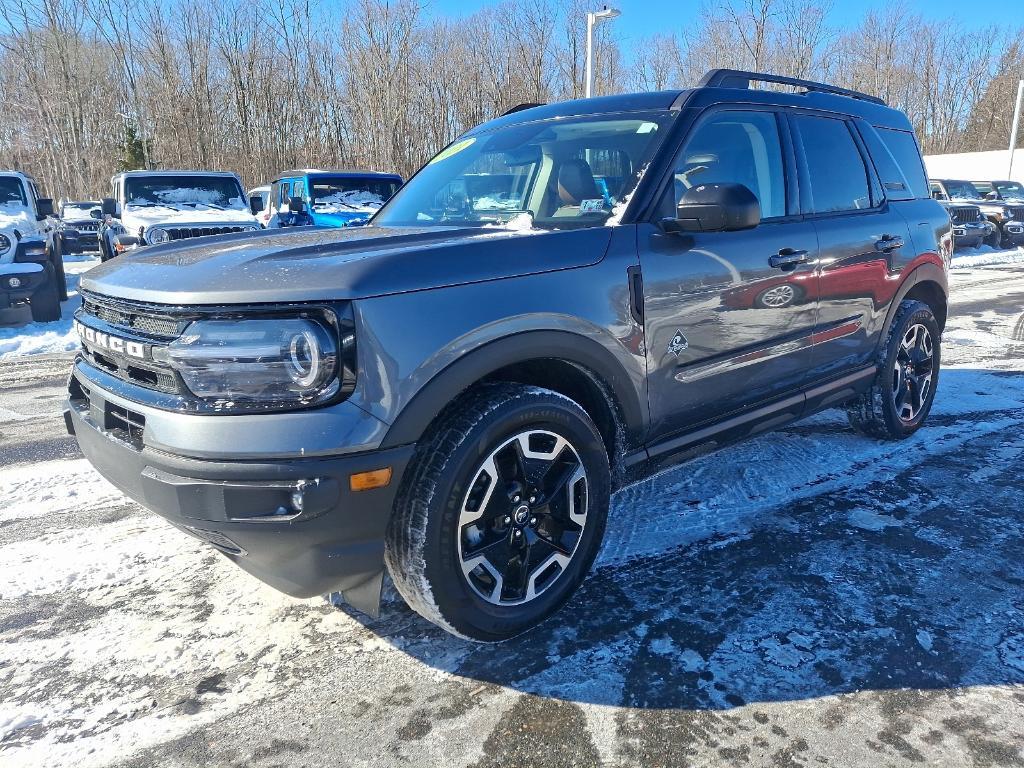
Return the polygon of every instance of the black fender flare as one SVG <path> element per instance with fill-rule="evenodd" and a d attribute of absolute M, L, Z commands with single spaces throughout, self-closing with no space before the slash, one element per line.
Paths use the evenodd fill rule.
<path fill-rule="evenodd" d="M 595 340 L 572 332 L 553 330 L 539 330 L 523 332 L 491 341 L 466 354 L 439 372 L 416 393 L 391 425 L 381 445 L 382 449 L 416 442 L 439 413 L 460 394 L 489 375 L 507 366 L 534 360 L 559 359 L 576 365 L 595 375 L 613 394 L 626 430 L 633 436 L 641 435 L 647 422 L 645 404 L 625 369 L 612 352 Z"/>
<path fill-rule="evenodd" d="M 876 348 L 880 351 L 886 342 L 889 329 L 900 304 L 913 288 L 920 284 L 929 282 L 936 284 L 943 295 L 948 305 L 948 278 L 946 272 L 937 265 L 931 262 L 926 262 L 912 270 L 908 276 L 903 280 L 889 305 L 886 315 L 884 330 L 880 335 Z"/>

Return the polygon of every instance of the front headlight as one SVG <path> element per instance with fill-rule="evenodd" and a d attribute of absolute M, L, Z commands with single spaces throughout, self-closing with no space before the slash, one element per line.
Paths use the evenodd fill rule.
<path fill-rule="evenodd" d="M 11 248 L 11 241 L 9 237 L 1 233 L 0 234 L 0 253 L 4 253 Z"/>
<path fill-rule="evenodd" d="M 223 320 L 198 320 L 191 323 L 180 337 L 161 352 L 160 356 L 178 372 L 188 389 L 198 397 L 213 401 L 214 405 L 228 409 L 247 406 L 306 405 L 327 401 L 337 393 L 341 384 L 339 374 L 339 354 L 336 331 L 323 322 L 305 317 L 273 317 Z"/>
<path fill-rule="evenodd" d="M 147 238 L 150 244 L 160 244 L 170 241 L 169 233 L 164 229 L 157 227 L 153 227 L 148 232 Z"/>

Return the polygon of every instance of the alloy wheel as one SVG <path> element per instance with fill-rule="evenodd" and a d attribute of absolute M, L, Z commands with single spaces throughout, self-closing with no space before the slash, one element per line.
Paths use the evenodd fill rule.
<path fill-rule="evenodd" d="M 931 390 L 934 373 L 934 349 L 931 334 L 925 326 L 919 323 L 911 326 L 906 332 L 901 340 L 893 366 L 893 399 L 897 415 L 903 422 L 912 422 L 927 404 Z"/>
<path fill-rule="evenodd" d="M 532 428 L 506 440 L 488 455 L 473 474 L 461 507 L 457 537 L 457 548 L 463 575 L 471 589 L 483 600 L 500 606 L 519 605 L 533 600 L 550 588 L 565 572 L 576 550 L 587 522 L 588 477 L 578 452 L 569 441 L 554 432 Z"/>

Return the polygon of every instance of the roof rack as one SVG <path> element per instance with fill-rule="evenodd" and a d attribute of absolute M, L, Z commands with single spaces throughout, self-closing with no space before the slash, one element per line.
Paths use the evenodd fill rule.
<path fill-rule="evenodd" d="M 751 82 L 773 83 L 793 86 L 809 92 L 820 92 L 843 96 L 886 106 L 886 102 L 880 98 L 856 91 L 813 81 L 784 76 L 729 69 L 714 69 L 707 72 L 698 84 L 698 87 L 716 87 L 749 89 Z"/>
<path fill-rule="evenodd" d="M 522 103 L 502 113 L 501 117 L 503 117 L 520 111 L 544 105 L 542 102 L 534 103 L 526 102 L 528 103 Z"/>

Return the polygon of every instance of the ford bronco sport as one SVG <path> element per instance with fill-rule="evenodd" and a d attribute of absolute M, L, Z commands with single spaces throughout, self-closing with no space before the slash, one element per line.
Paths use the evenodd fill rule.
<path fill-rule="evenodd" d="M 273 230 L 159 245 L 96 267 L 82 281 L 84 304 L 76 318 L 83 345 L 70 378 L 66 420 L 91 463 L 128 494 L 277 589 L 301 598 L 340 590 L 355 608 L 376 612 L 385 568 L 409 606 L 452 633 L 493 642 L 522 633 L 560 608 L 583 580 L 602 542 L 611 491 L 666 464 L 831 407 L 844 407 L 854 428 L 877 438 L 904 439 L 924 423 L 936 393 L 952 243 L 950 219 L 931 194 L 908 118 L 877 99 L 820 83 L 716 69 L 692 90 L 611 96 L 517 109 L 471 130 L 438 153 L 362 228 Z M 473 199 L 463 179 L 486 174 L 502 176 L 504 188 L 483 190 L 497 205 Z M 753 81 L 784 84 L 795 93 L 751 88 Z"/>

